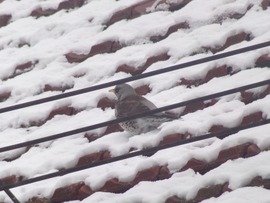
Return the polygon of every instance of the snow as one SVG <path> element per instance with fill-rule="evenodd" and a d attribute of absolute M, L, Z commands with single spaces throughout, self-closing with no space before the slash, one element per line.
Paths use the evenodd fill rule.
<path fill-rule="evenodd" d="M 236 203 L 234 202 L 243 203 L 251 203 L 255 202 L 262 203 L 266 203 L 270 201 L 270 195 L 269 190 L 263 188 L 257 187 L 248 187 L 244 188 L 241 188 L 236 190 L 229 193 L 227 193 L 218 198 L 212 198 L 208 200 L 202 201 L 202 203 Z"/>
<path fill-rule="evenodd" d="M 121 195 L 117 194 L 112 194 L 108 196 L 104 196 L 103 193 L 99 192 L 84 200 L 83 202 L 96 202 L 100 203 L 111 202 L 134 202 L 139 201 L 144 203 L 149 202 L 163 202 L 169 197 L 175 195 L 184 198 L 190 199 L 194 198 L 198 190 L 203 187 L 210 185 L 222 184 L 228 181 L 230 182 L 229 187 L 237 192 L 239 187 L 248 184 L 251 179 L 259 175 L 265 178 L 270 178 L 268 161 L 270 156 L 268 152 L 263 152 L 258 155 L 250 158 L 233 160 L 234 161 L 228 161 L 216 169 L 214 169 L 203 176 L 199 174 L 195 174 L 194 171 L 190 170 L 180 173 L 176 173 L 169 179 L 153 182 L 142 182 Z M 260 192 L 255 197 L 260 199 Z M 234 199 L 233 194 L 226 196 L 233 196 L 230 198 Z M 270 199 L 268 194 L 266 199 Z M 250 191 L 255 190 L 250 188 Z"/>
<path fill-rule="evenodd" d="M 166 53 L 171 57 L 167 60 L 155 63 L 148 68 L 146 72 L 212 55 L 203 51 L 202 46 L 215 48 L 223 45 L 228 37 L 243 32 L 249 33 L 253 39 L 230 46 L 223 52 L 269 40 L 270 10 L 261 10 L 260 0 L 239 0 L 235 1 L 221 0 L 210 0 L 201 4 L 199 0 L 194 0 L 179 11 L 171 12 L 161 7 L 148 9 L 154 12 L 132 19 L 119 21 L 105 29 L 105 24 L 115 12 L 140 2 L 133 0 L 126 1 L 90 0 L 82 7 L 69 12 L 61 11 L 47 17 L 34 18 L 28 16 L 35 7 L 56 8 L 60 1 L 47 2 L 35 0 L 5 1 L 0 4 L 0 14 L 12 13 L 12 23 L 0 29 L 0 58 L 1 62 L 0 77 L 0 92 L 11 91 L 11 97 L 0 104 L 1 108 L 14 104 L 33 100 L 62 93 L 52 91 L 44 92 L 43 88 L 47 84 L 58 86 L 70 86 L 70 91 L 123 78 L 130 77 L 128 73 L 115 73 L 117 66 L 124 64 L 128 64 L 136 68 L 143 64 L 151 56 Z M 240 132 L 222 140 L 214 138 L 158 152 L 151 157 L 138 157 L 86 170 L 80 172 L 14 189 L 14 193 L 22 202 L 35 195 L 51 196 L 55 188 L 82 181 L 97 191 L 107 180 L 115 177 L 124 182 L 133 180 L 137 172 L 155 165 L 167 165 L 171 172 L 176 172 L 170 179 L 154 182 L 142 182 L 123 194 L 96 193 L 81 202 L 153 202 L 158 203 L 175 194 L 189 199 L 195 196 L 200 187 L 222 182 L 229 181 L 232 192 L 224 194 L 220 197 L 207 200 L 202 202 L 269 202 L 269 191 L 262 188 L 240 188 L 255 176 L 270 177 L 268 164 L 269 152 L 263 152 L 254 157 L 229 161 L 203 176 L 192 171 L 177 172 L 182 167 L 192 158 L 208 162 L 215 160 L 221 150 L 247 142 L 255 143 L 263 150 L 270 147 L 269 134 L 270 124 Z M 270 95 L 246 105 L 240 101 L 240 94 L 234 94 L 223 97 L 213 106 L 185 115 L 180 119 L 163 125 L 153 132 L 132 136 L 126 132 L 114 132 L 89 143 L 82 133 L 37 145 L 26 152 L 26 148 L 0 153 L 0 160 L 19 157 L 12 162 L 0 161 L 0 178 L 15 174 L 29 178 L 75 166 L 79 158 L 88 154 L 108 149 L 113 157 L 128 153 L 131 148 L 140 149 L 156 146 L 165 136 L 175 133 L 190 133 L 194 136 L 199 136 L 208 132 L 213 125 L 223 125 L 230 128 L 239 125 L 244 117 L 259 111 L 263 113 L 263 117 L 270 118 L 269 106 Z M 152 91 L 145 96 L 159 107 L 203 96 L 268 79 L 270 78 L 270 68 L 254 68 L 255 61 L 261 54 L 270 53 L 270 48 L 263 49 L 203 64 L 132 82 L 132 86 L 136 87 L 148 83 Z M 101 97 L 115 98 L 105 89 L 74 97 L 11 112 L 0 115 L 1 147 L 40 138 L 106 121 L 114 118 L 114 111 L 109 108 L 102 110 L 96 107 Z M 68 52 L 87 54 L 92 46 L 107 40 L 115 40 L 126 46 L 114 53 L 95 55 L 80 63 L 69 64 L 64 56 Z M 191 80 L 203 78 L 214 66 L 229 64 L 233 68 L 234 75 L 215 78 L 199 86 L 189 88 L 177 85 L 182 77 Z M 58 115 L 40 126 L 30 126 L 35 121 L 45 121 L 51 111 L 61 106 L 70 106 L 81 111 L 74 116 Z M 153 35 L 164 35 L 170 26 L 185 21 L 191 25 L 189 29 L 179 30 L 163 40 L 153 44 L 148 38 Z M 12 77 L 16 66 L 30 61 L 38 61 L 31 71 Z M 238 20 L 227 18 L 221 23 L 215 23 L 219 16 L 233 12 L 245 13 L 251 3 L 252 5 L 247 14 Z M 104 132 L 105 128 L 90 131 L 99 136 Z M 0 201 L 10 202 L 4 193 L 0 193 Z M 249 90 L 258 93 L 266 87 Z M 184 108 L 180 108 L 173 111 L 180 114 Z M 246 194 L 249 198 L 238 198 Z M 18 49 L 20 43 L 26 44 Z M 76 78 L 75 75 L 84 75 Z"/>

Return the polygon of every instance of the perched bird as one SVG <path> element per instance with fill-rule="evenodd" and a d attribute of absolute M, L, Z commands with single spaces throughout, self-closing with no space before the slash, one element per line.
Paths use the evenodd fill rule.
<path fill-rule="evenodd" d="M 116 118 L 121 118 L 136 114 L 155 109 L 157 108 L 152 102 L 141 96 L 137 94 L 131 86 L 127 84 L 121 84 L 112 89 L 108 92 L 114 92 L 117 97 L 117 101 L 115 105 L 115 114 Z M 170 114 L 162 113 L 157 113 L 151 115 L 124 122 L 119 123 L 122 128 L 127 131 L 134 133 L 142 133 L 150 131 L 155 129 L 159 126 L 164 122 L 175 120 L 176 116 Z"/>

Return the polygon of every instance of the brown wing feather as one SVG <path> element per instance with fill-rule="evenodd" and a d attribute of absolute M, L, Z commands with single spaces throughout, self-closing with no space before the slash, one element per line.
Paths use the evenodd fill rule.
<path fill-rule="evenodd" d="M 116 103 L 116 117 L 123 117 L 129 115 L 131 115 L 143 112 L 148 111 L 152 109 L 156 108 L 154 104 L 147 100 L 143 97 L 137 95 L 133 95 L 131 96 L 124 98 L 126 99 L 121 100 Z"/>

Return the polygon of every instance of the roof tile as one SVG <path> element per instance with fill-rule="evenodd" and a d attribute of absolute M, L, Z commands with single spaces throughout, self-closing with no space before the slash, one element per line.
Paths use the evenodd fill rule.
<path fill-rule="evenodd" d="M 12 17 L 10 14 L 3 14 L 5 15 L 0 15 L 0 27 L 6 26 L 9 22 Z"/>
<path fill-rule="evenodd" d="M 224 184 L 221 184 L 217 185 L 213 185 L 205 188 L 201 188 L 198 192 L 195 198 L 195 202 L 199 202 L 206 199 L 213 197 L 217 197 L 221 195 L 223 190 Z"/>
<path fill-rule="evenodd" d="M 0 102 L 4 102 L 6 100 L 11 96 L 11 92 L 9 91 L 4 91 L 0 93 Z"/>
<path fill-rule="evenodd" d="M 0 5 L 9 6 L 0 14 L 0 58 L 2 59 L 0 101 L 4 107 L 19 102 L 55 95 L 56 91 L 65 92 L 126 77 L 207 56 L 229 49 L 237 48 L 267 40 L 269 0 L 251 1 L 220 1 L 210 0 L 202 5 L 198 0 L 164 1 L 148 0 L 112 1 L 58 0 L 50 3 L 34 1 L 31 8 L 26 1 L 5 1 Z M 14 189 L 14 193 L 25 202 L 60 202 L 72 200 L 86 202 L 123 202 L 127 199 L 131 202 L 155 202 L 156 198 L 161 202 L 177 202 L 194 203 L 220 196 L 223 197 L 225 192 L 233 194 L 242 187 L 250 187 L 253 192 L 253 187 L 262 186 L 269 190 L 268 172 L 257 168 L 261 164 L 265 167 L 263 160 L 269 152 L 269 144 L 267 134 L 269 126 L 244 130 L 225 138 L 214 138 L 169 149 L 155 153 L 148 153 L 141 156 L 90 169 L 56 179 L 47 180 L 49 184 L 36 183 Z M 0 175 L 2 184 L 14 183 L 54 171 L 84 165 L 147 148 L 164 145 L 198 136 L 264 120 L 270 116 L 267 107 L 269 101 L 270 85 L 219 98 L 215 98 L 189 105 L 173 111 L 180 115 L 182 119 L 166 123 L 153 132 L 130 136 L 117 125 L 113 125 L 57 140 L 4 153 L 0 155 L 2 167 Z M 144 95 L 159 106 L 191 99 L 269 78 L 269 49 L 260 50 L 184 69 L 161 75 L 132 82 L 138 94 Z M 87 95 L 69 98 L 68 102 L 53 105 L 39 106 L 6 114 L 1 114 L 1 142 L 3 146 L 39 138 L 64 131 L 94 124 L 112 118 L 115 100 L 104 89 Z M 248 178 L 241 174 L 236 177 L 229 171 L 239 172 L 244 164 L 254 167 L 245 167 Z M 7 198 L 0 194 L 0 201 L 6 202 Z M 21 27 L 20 32 L 15 32 L 17 26 Z"/>
<path fill-rule="evenodd" d="M 264 179 L 260 176 L 258 176 L 252 179 L 252 181 L 247 185 L 251 186 L 255 187 L 255 186 L 259 187 L 263 187 L 267 189 L 270 189 L 270 179 Z"/>
<path fill-rule="evenodd" d="M 89 186 L 85 185 L 81 186 L 83 187 L 80 187 L 78 194 L 78 196 L 80 200 L 84 199 L 93 194 L 93 192 Z"/>
<path fill-rule="evenodd" d="M 132 187 L 130 183 L 124 182 L 119 181 L 117 178 L 113 178 L 107 181 L 106 182 L 102 187 L 102 188 L 99 189 L 99 191 L 108 192 L 117 193 L 121 193 L 126 191 Z"/>
<path fill-rule="evenodd" d="M 261 5 L 264 10 L 268 9 L 268 8 L 270 5 L 270 1 L 268 0 L 263 0 L 261 3 Z"/>
<path fill-rule="evenodd" d="M 85 0 L 68 0 L 60 2 L 57 8 L 48 8 L 44 9 L 41 7 L 39 7 L 33 10 L 30 15 L 35 17 L 48 16 L 49 16 L 61 10 L 66 9 L 73 9 L 77 7 L 81 7 L 84 4 Z"/>
<path fill-rule="evenodd" d="M 154 63 L 160 61 L 168 60 L 170 57 L 167 53 L 167 52 L 163 53 L 159 53 L 161 54 L 151 56 L 148 58 L 146 60 L 143 64 L 138 67 L 128 66 L 130 65 L 125 64 L 121 65 L 117 68 L 116 72 L 121 72 L 130 73 L 132 75 L 137 75 L 142 73 L 143 72 L 150 66 Z"/>
<path fill-rule="evenodd" d="M 51 202 L 62 202 L 67 201 L 76 200 L 79 193 L 80 188 L 84 185 L 82 182 L 78 182 L 68 186 L 56 189 L 53 194 L 51 200 Z"/>

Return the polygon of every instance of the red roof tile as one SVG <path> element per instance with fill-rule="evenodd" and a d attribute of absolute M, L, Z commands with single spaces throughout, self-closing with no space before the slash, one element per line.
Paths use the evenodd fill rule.
<path fill-rule="evenodd" d="M 197 0 L 161 1 L 152 0 L 108 1 L 65 0 L 50 2 L 34 1 L 0 1 L 0 51 L 1 67 L 0 108 L 99 84 L 148 72 L 180 63 L 269 40 L 269 0 L 251 1 L 221 1 L 211 0 L 203 3 Z M 265 192 L 269 193 L 269 168 L 266 163 L 269 157 L 269 124 L 232 133 L 226 138 L 213 138 L 156 152 L 150 152 L 140 156 L 92 168 L 60 177 L 15 188 L 11 190 L 21 202 L 62 202 L 66 201 L 103 203 L 108 202 L 146 202 L 187 203 L 219 201 L 226 197 L 232 202 L 236 202 L 236 197 L 244 188 L 253 191 L 257 199 Z M 139 135 L 132 135 L 122 130 L 118 124 L 11 151 L 0 153 L 1 166 L 0 179 L 1 186 L 17 183 L 45 174 L 102 162 L 118 156 L 157 146 L 162 146 L 195 138 L 204 134 L 219 132 L 269 119 L 270 113 L 268 109 L 270 85 L 243 91 L 230 95 L 189 104 L 170 113 L 181 115 L 180 119 L 163 124 L 155 131 Z M 205 64 L 198 65 L 153 77 L 146 78 L 131 83 L 138 94 L 143 95 L 159 106 L 163 106 L 207 95 L 270 78 L 269 65 L 269 47 Z M 105 89 L 66 99 L 1 114 L 1 147 L 40 138 L 106 121 L 114 118 L 114 106 L 116 99 Z M 5 194 L 0 193 L 0 202 L 11 202 Z M 257 195 L 256 187 L 264 187 Z"/>

